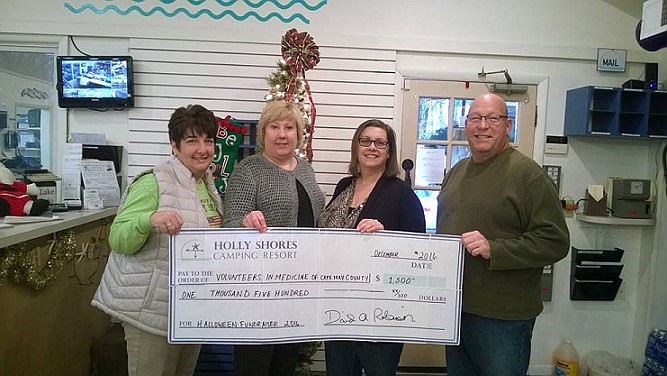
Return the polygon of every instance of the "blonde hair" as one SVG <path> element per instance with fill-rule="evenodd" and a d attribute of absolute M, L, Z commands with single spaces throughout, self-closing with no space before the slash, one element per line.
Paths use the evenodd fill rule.
<path fill-rule="evenodd" d="M 296 123 L 297 129 L 297 148 L 302 144 L 304 135 L 303 136 L 305 126 L 303 114 L 297 105 L 293 102 L 281 101 L 272 101 L 267 103 L 263 110 L 258 122 L 257 137 L 259 145 L 264 150 L 264 133 L 267 125 L 271 123 L 286 120 L 290 120 Z"/>

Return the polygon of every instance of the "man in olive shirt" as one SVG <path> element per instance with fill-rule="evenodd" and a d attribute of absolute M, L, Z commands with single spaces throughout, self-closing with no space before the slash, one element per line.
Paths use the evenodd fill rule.
<path fill-rule="evenodd" d="M 476 98 L 471 106 L 465 125 L 471 156 L 461 161 L 446 174 L 438 200 L 437 233 L 461 235 L 461 241 L 466 250 L 464 266 L 463 293 L 463 311 L 461 319 L 460 346 L 446 346 L 447 375 L 451 376 L 488 375 L 525 375 L 529 366 L 532 332 L 536 318 L 543 309 L 541 298 L 541 278 L 543 267 L 566 257 L 569 247 L 569 235 L 555 186 L 539 165 L 530 158 L 510 147 L 509 135 L 512 125 L 504 100 L 495 94 L 485 94 Z"/>

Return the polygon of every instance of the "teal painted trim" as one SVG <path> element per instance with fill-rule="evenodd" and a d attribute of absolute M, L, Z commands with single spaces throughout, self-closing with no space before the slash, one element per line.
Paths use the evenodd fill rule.
<path fill-rule="evenodd" d="M 323 0 L 319 3 L 312 6 L 303 0 L 291 0 L 288 4 L 282 5 L 279 1 L 275 0 L 260 0 L 255 3 L 249 0 L 243 0 L 246 4 L 254 8 L 258 8 L 268 2 L 275 4 L 279 8 L 283 10 L 288 9 L 296 4 L 301 4 L 305 8 L 310 11 L 314 11 L 318 10 L 322 7 L 327 4 L 327 0 Z M 215 0 L 219 3 L 222 0 Z"/>
<path fill-rule="evenodd" d="M 207 9 L 200 10 L 194 13 L 184 8 L 178 8 L 171 12 L 159 7 L 154 7 L 147 11 L 137 6 L 129 6 L 126 10 L 122 10 L 113 4 L 100 9 L 90 4 L 86 4 L 77 9 L 69 3 L 65 3 L 65 8 L 74 13 L 79 14 L 87 10 L 97 14 L 103 14 L 110 11 L 114 11 L 120 15 L 128 15 L 129 13 L 136 12 L 144 16 L 150 16 L 156 13 L 160 13 L 167 17 L 173 17 L 181 13 L 191 18 L 197 18 L 203 15 L 207 15 L 212 18 L 218 20 L 228 15 L 238 21 L 243 21 L 251 17 L 253 17 L 262 22 L 266 22 L 272 18 L 276 18 L 285 23 L 289 23 L 297 19 L 299 19 L 306 24 L 310 24 L 310 20 L 298 13 L 286 18 L 275 12 L 270 13 L 265 16 L 261 16 L 257 13 L 253 11 L 247 12 L 239 16 L 234 11 L 227 10 L 217 14 Z"/>
<path fill-rule="evenodd" d="M 283 4 L 276 0 L 259 0 L 255 2 L 248 0 L 242 0 L 245 4 L 253 8 L 258 8 L 267 3 L 271 3 L 280 9 L 287 10 L 296 4 L 300 4 L 309 11 L 315 11 L 327 4 L 328 0 L 322 0 L 317 4 L 311 5 L 305 0 L 290 0 L 287 4 Z M 230 6 L 241 0 L 215 0 L 219 5 L 226 6 Z M 200 5 L 208 0 L 187 0 L 187 2 L 193 5 Z M 178 0 L 159 0 L 160 3 L 167 4 L 172 4 Z M 131 0 L 136 3 L 142 3 L 147 0 Z M 105 0 L 109 2 L 114 0 Z"/>

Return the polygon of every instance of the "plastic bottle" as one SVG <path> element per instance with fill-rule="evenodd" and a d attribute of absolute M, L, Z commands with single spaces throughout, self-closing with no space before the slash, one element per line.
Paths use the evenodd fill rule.
<path fill-rule="evenodd" d="M 553 361 L 554 363 L 554 376 L 578 376 L 579 372 L 579 356 L 577 351 L 570 340 L 564 340 L 558 347 L 554 353 Z"/>

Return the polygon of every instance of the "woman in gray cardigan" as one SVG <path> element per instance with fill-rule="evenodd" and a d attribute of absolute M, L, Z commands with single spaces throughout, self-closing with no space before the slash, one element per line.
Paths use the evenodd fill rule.
<path fill-rule="evenodd" d="M 316 182 L 314 171 L 308 162 L 295 156 L 295 151 L 303 136 L 304 122 L 302 114 L 294 103 L 281 101 L 274 101 L 267 104 L 260 117 L 258 125 L 258 140 L 262 152 L 241 161 L 234 169 L 226 188 L 224 204 L 224 227 L 239 227 L 254 228 L 263 233 L 269 227 L 314 227 L 324 206 L 325 197 Z M 234 345 L 234 376 L 268 376 L 293 375 L 296 366 L 300 344 L 259 345 Z"/>

